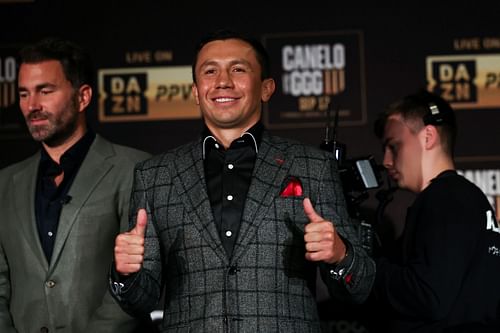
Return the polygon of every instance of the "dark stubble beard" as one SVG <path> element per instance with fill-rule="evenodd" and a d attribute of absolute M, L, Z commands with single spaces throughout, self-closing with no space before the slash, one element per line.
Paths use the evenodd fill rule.
<path fill-rule="evenodd" d="M 64 111 L 56 116 L 50 112 L 42 111 L 36 111 L 29 114 L 27 120 L 28 128 L 32 136 L 35 141 L 42 142 L 51 147 L 57 146 L 63 143 L 74 133 L 77 126 L 79 114 L 78 109 L 78 95 L 75 93 L 67 104 Z M 29 119 L 48 119 L 48 125 L 30 125 Z"/>

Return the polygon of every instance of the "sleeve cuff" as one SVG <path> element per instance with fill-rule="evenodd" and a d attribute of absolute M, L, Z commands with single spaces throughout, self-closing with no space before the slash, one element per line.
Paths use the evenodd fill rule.
<path fill-rule="evenodd" d="M 126 276 L 121 274 L 116 271 L 114 263 L 113 262 L 110 272 L 109 282 L 112 293 L 116 296 L 119 297 L 127 292 L 134 283 L 137 277 L 138 273 L 133 273 Z"/>
<path fill-rule="evenodd" d="M 343 238 L 346 248 L 346 256 L 339 262 L 335 264 L 330 264 L 322 263 L 323 268 L 328 274 L 328 276 L 334 280 L 338 280 L 345 279 L 350 271 L 352 267 L 354 260 L 354 255 L 353 248 L 350 242 L 344 239 Z"/>

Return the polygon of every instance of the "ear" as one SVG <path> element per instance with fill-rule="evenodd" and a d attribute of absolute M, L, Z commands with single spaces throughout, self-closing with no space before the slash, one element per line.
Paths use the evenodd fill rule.
<path fill-rule="evenodd" d="M 261 94 L 261 98 L 262 102 L 266 102 L 270 99 L 276 88 L 274 79 L 270 78 L 266 79 L 264 79 L 262 83 Z"/>
<path fill-rule="evenodd" d="M 424 129 L 424 136 L 425 140 L 424 145 L 425 149 L 428 150 L 432 149 L 438 145 L 440 144 L 440 138 L 438 130 L 435 125 L 426 125 Z"/>
<path fill-rule="evenodd" d="M 78 96 L 79 108 L 79 112 L 82 112 L 87 108 L 91 101 L 92 95 L 92 88 L 87 84 L 83 84 L 79 89 Z"/>
<path fill-rule="evenodd" d="M 199 99 L 199 95 L 198 90 L 196 84 L 197 83 L 193 83 L 191 89 L 192 87 L 192 94 L 194 98 L 197 105 L 200 105 Z"/>

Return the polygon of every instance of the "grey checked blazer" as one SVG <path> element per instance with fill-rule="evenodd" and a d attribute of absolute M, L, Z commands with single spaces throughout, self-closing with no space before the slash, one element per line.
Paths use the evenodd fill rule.
<path fill-rule="evenodd" d="M 324 218 L 334 221 L 339 233 L 351 241 L 353 261 L 348 269 L 351 274 L 348 284 L 345 280 L 336 280 L 329 276 L 329 268 L 320 264 L 324 281 L 333 297 L 354 302 L 364 302 L 372 285 L 375 267 L 358 242 L 355 230 L 348 217 L 333 155 L 293 141 L 272 136 L 264 132 L 257 158 L 232 258 L 228 257 L 219 238 L 206 188 L 203 165 L 201 140 L 188 144 L 139 164 L 136 169 L 132 196 L 130 226 L 134 227 L 137 208 L 147 208 L 148 216 L 145 244 L 145 261 L 142 269 L 123 290 L 114 292 L 124 309 L 131 314 L 145 313 L 155 309 L 160 298 L 161 289 L 165 287 L 164 319 L 161 332 L 319 332 L 320 328 L 313 290 L 317 264 L 306 261 L 303 237 L 304 227 L 308 220 L 303 210 L 303 197 L 279 197 L 289 175 L 301 179 L 304 196 L 310 197 L 316 209 Z"/>

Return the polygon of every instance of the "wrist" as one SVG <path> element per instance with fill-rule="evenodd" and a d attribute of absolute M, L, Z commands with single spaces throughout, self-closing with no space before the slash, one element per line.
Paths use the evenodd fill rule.
<path fill-rule="evenodd" d="M 342 254 L 338 260 L 335 262 L 337 263 L 341 262 L 347 258 L 348 256 L 347 246 L 346 246 L 343 241 L 342 244 L 341 248 L 339 252 L 342 253 Z"/>

